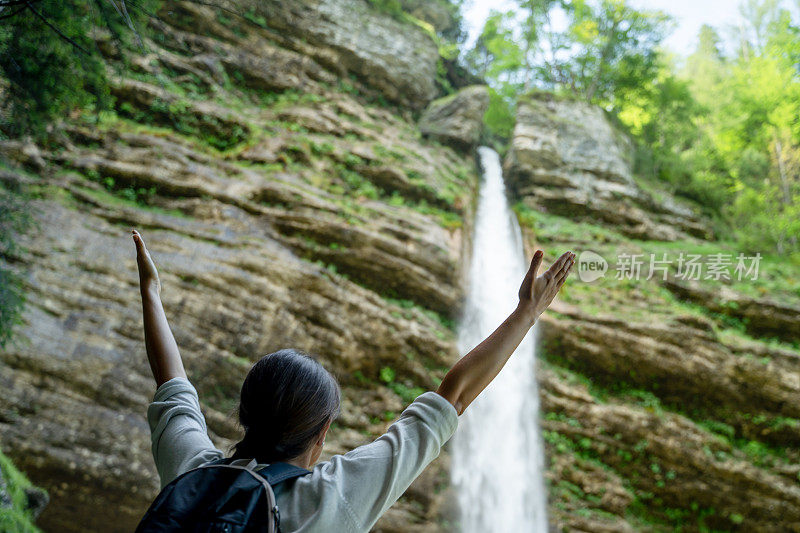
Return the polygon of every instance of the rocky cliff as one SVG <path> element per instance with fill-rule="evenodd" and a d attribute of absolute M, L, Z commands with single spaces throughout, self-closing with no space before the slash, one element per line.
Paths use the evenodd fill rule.
<path fill-rule="evenodd" d="M 422 137 L 411 112 L 437 96 L 435 76 L 438 51 L 430 36 L 417 26 L 395 20 L 363 0 L 340 2 L 268 2 L 236 7 L 246 18 L 192 2 L 166 2 L 152 22 L 155 37 L 145 43 L 146 55 L 118 48 L 110 37 L 98 34 L 98 45 L 113 66 L 126 57 L 132 69 L 111 72 L 116 112 L 72 117 L 61 126 L 61 142 L 46 148 L 16 138 L 0 142 L 2 181 L 27 185 L 36 227 L 21 239 L 21 250 L 7 263 L 23 276 L 28 301 L 13 344 L 0 355 L 0 442 L 17 466 L 50 492 L 51 502 L 37 523 L 47 531 L 131 531 L 158 490 L 144 413 L 155 389 L 145 357 L 131 226 L 139 229 L 147 240 L 162 277 L 164 304 L 190 377 L 198 389 L 212 440 L 224 450 L 240 436 L 232 415 L 243 378 L 253 360 L 282 347 L 292 346 L 317 354 L 342 382 L 343 412 L 333 429 L 327 453 L 339 453 L 374 439 L 417 394 L 434 387 L 457 356 L 453 328 L 459 312 L 477 179 L 473 158 Z M 446 453 L 379 522 L 379 531 L 432 531 L 446 515 L 448 475 Z"/>
<path fill-rule="evenodd" d="M 166 2 L 155 18 L 143 51 L 123 49 L 107 34 L 94 36 L 111 67 L 114 113 L 72 115 L 59 126 L 60 141 L 46 148 L 22 139 L 0 140 L 0 180 L 28 187 L 35 224 L 5 263 L 23 276 L 28 301 L 13 344 L 0 354 L 0 447 L 33 482 L 48 489 L 51 501 L 37 523 L 47 531 L 131 531 L 158 489 L 144 413 L 155 389 L 144 350 L 135 261 L 129 228 L 143 232 L 162 276 L 164 304 L 191 379 L 197 387 L 213 441 L 224 450 L 240 435 L 232 417 L 242 379 L 254 359 L 288 345 L 317 353 L 343 386 L 343 413 L 332 429 L 327 454 L 341 452 L 377 437 L 415 395 L 434 386 L 457 356 L 454 330 L 463 296 L 478 179 L 472 155 L 486 90 L 475 86 L 441 99 L 436 85 L 441 58 L 426 26 L 388 15 L 364 0 L 273 0 L 209 6 L 199 2 Z M 782 258 L 764 256 L 759 279 L 681 279 L 673 261 L 665 274 L 634 280 L 614 275 L 624 256 L 736 255 L 729 244 L 716 241 L 698 210 L 634 175 L 630 164 L 632 144 L 599 109 L 545 95 L 523 98 L 504 167 L 528 253 L 541 246 L 551 260 L 567 249 L 595 252 L 609 263 L 605 277 L 584 283 L 576 272 L 540 325 L 539 369 L 551 522 L 553 531 L 800 531 L 800 382 L 797 319 L 800 308 L 800 274 Z M 377 531 L 451 531 L 454 507 L 445 452 L 378 524 Z M 402 1 L 408 12 L 441 30 L 453 22 L 436 2 Z"/>
<path fill-rule="evenodd" d="M 655 197 L 636 182 L 631 167 L 633 145 L 630 140 L 615 128 L 603 110 L 580 101 L 562 100 L 546 93 L 522 97 L 517 109 L 517 119 L 505 164 L 505 172 L 510 188 L 530 208 L 611 227 L 627 236 L 642 239 L 676 240 L 692 236 L 706 238 L 711 236 L 708 227 L 700 222 L 693 210 L 676 202 L 666 193 Z"/>
<path fill-rule="evenodd" d="M 563 249 L 594 253 L 608 263 L 604 277 L 584 282 L 578 271 L 542 322 L 539 371 L 551 517 L 554 527 L 566 531 L 800 531 L 800 370 L 800 320 L 800 277 L 791 262 L 764 254 L 757 277 L 735 274 L 737 251 L 727 243 L 704 240 L 711 233 L 695 208 L 680 204 L 656 185 L 635 181 L 629 162 L 630 141 L 617 131 L 601 110 L 539 94 L 521 102 L 514 136 L 505 164 L 530 252 L 536 245 L 559 255 Z M 698 255 L 706 267 L 695 280 L 678 269 L 680 256 Z M 713 275 L 710 265 L 727 256 L 726 277 Z M 630 258 L 642 260 L 641 275 L 632 275 Z M 650 273 L 651 255 L 668 268 Z"/>

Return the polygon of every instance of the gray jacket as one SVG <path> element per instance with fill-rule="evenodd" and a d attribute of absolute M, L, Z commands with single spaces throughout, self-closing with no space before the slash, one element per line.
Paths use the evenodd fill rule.
<path fill-rule="evenodd" d="M 449 402 L 435 392 L 425 392 L 414 400 L 391 425 L 384 435 L 343 455 L 336 455 L 313 466 L 312 473 L 276 488 L 275 493 L 281 516 L 282 532 L 366 532 L 401 495 L 430 462 L 438 456 L 441 448 L 455 432 L 458 424 L 458 413 Z M 209 437 L 196 390 L 186 378 L 174 378 L 159 386 L 147 412 L 152 439 L 152 450 L 162 488 L 179 475 L 193 468 L 224 457 L 223 452 L 215 448 Z"/>

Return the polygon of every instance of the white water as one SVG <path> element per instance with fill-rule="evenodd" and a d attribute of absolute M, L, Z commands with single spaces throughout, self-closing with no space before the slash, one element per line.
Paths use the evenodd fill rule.
<path fill-rule="evenodd" d="M 461 531 L 466 533 L 547 532 L 547 525 L 543 477 L 544 459 L 539 428 L 539 401 L 535 373 L 535 328 L 527 335 L 498 376 L 462 415 L 455 438 L 452 475 L 459 499 Z M 518 291 L 531 260 L 524 257 L 521 232 L 506 199 L 501 167 L 498 154 L 490 148 L 482 147 L 478 149 L 483 172 L 477 214 L 468 294 L 464 316 L 459 326 L 459 348 L 463 356 L 496 329 L 518 304 Z"/>

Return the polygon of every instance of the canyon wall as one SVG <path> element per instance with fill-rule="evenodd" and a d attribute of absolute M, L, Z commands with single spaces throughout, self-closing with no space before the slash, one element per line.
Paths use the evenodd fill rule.
<path fill-rule="evenodd" d="M 29 190 L 34 227 L 20 238 L 20 249 L 2 261 L 21 275 L 28 300 L 14 340 L 0 355 L 0 448 L 34 483 L 48 490 L 51 500 L 37 522 L 46 531 L 131 531 L 158 490 L 144 411 L 155 390 L 144 348 L 132 228 L 142 231 L 162 277 L 164 305 L 191 380 L 198 389 L 212 440 L 224 451 L 241 435 L 234 416 L 240 385 L 252 361 L 287 345 L 315 353 L 340 380 L 343 391 L 342 415 L 333 426 L 323 458 L 375 439 L 416 395 L 435 386 L 458 356 L 454 334 L 466 287 L 478 176 L 473 154 L 487 100 L 485 87 L 471 86 L 446 97 L 441 89 L 439 52 L 426 26 L 392 16 L 364 0 L 273 0 L 208 6 L 193 2 L 166 2 L 154 18 L 143 50 L 122 48 L 108 34 L 95 37 L 110 66 L 114 112 L 74 114 L 58 125 L 58 142 L 45 147 L 24 139 L 0 139 L 0 181 Z M 504 165 L 510 197 L 523 229 L 527 255 L 541 247 L 550 261 L 566 250 L 595 252 L 609 263 L 605 277 L 586 283 L 576 270 L 539 325 L 539 371 L 552 531 L 800 531 L 800 392 L 797 271 L 779 258 L 765 257 L 759 279 L 682 279 L 673 263 L 663 276 L 617 277 L 623 256 L 737 255 L 731 244 L 717 241 L 700 208 L 637 176 L 631 166 L 633 144 L 600 109 L 541 93 L 522 97 Z M 456 517 L 446 450 L 375 527 L 377 531 L 418 532 L 453 531 Z M 405 1 L 408 12 L 440 30 L 453 22 L 431 3 Z"/>

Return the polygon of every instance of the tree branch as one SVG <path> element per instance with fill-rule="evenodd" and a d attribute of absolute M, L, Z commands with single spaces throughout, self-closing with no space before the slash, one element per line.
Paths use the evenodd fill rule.
<path fill-rule="evenodd" d="M 84 54 L 89 55 L 88 51 L 83 48 L 79 44 L 69 37 L 67 36 L 51 23 L 40 13 L 34 9 L 29 0 L 25 2 L 27 8 L 36 16 L 63 39 L 79 50 Z"/>

